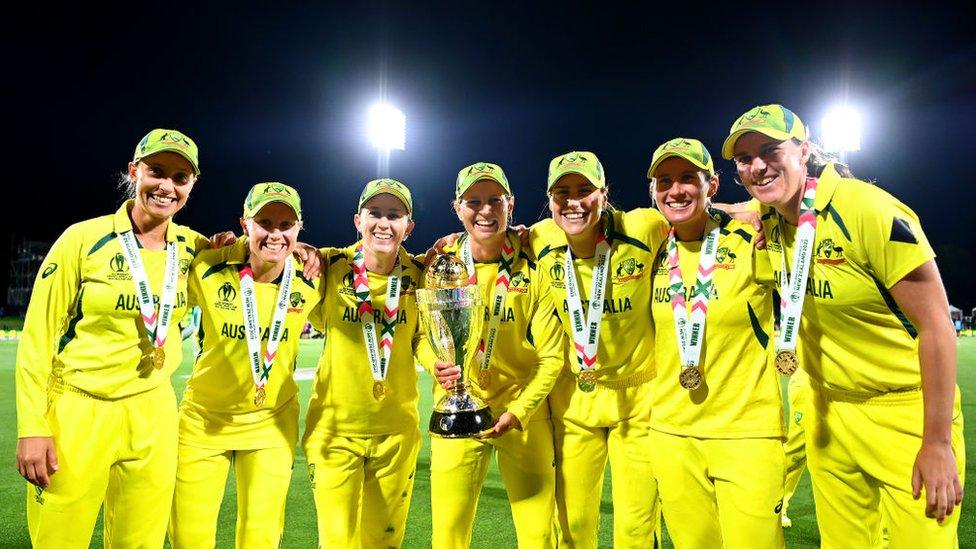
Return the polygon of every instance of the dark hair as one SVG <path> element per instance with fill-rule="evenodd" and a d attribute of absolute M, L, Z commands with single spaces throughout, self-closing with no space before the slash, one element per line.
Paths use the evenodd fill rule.
<path fill-rule="evenodd" d="M 842 177 L 847 178 L 853 178 L 855 177 L 849 166 L 843 163 L 835 156 L 828 153 L 818 144 L 812 140 L 808 140 L 809 150 L 809 156 L 806 165 L 808 174 L 815 177 L 820 177 L 828 164 L 833 163 L 835 171 Z M 798 145 L 803 142 L 793 137 L 792 141 Z"/>

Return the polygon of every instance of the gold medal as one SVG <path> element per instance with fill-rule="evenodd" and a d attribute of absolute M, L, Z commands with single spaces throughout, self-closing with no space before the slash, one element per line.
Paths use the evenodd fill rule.
<path fill-rule="evenodd" d="M 698 367 L 694 366 L 687 366 L 682 368 L 679 374 L 679 382 L 682 387 L 688 390 L 693 390 L 699 388 L 702 382 L 702 374 Z"/>
<path fill-rule="evenodd" d="M 589 393 L 595 390 L 596 382 L 596 373 L 592 370 L 581 370 L 578 375 L 578 386 L 581 391 Z"/>
<path fill-rule="evenodd" d="M 479 369 L 478 378 L 478 382 L 480 387 L 484 388 L 488 388 L 490 384 L 491 378 L 490 373 L 490 369 L 485 368 L 483 369 Z"/>
<path fill-rule="evenodd" d="M 374 381 L 372 393 L 375 400 L 382 401 L 387 395 L 388 390 L 385 381 L 380 380 Z"/>
<path fill-rule="evenodd" d="M 165 352 L 163 347 L 154 347 L 151 355 L 154 368 L 158 369 L 162 369 L 165 364 Z"/>
<path fill-rule="evenodd" d="M 775 358 L 775 366 L 779 373 L 785 376 L 791 376 L 797 369 L 799 364 L 797 355 L 792 351 L 784 350 L 778 352 Z"/>
<path fill-rule="evenodd" d="M 256 407 L 263 407 L 264 403 L 265 403 L 266 395 L 264 387 L 258 387 L 255 392 L 255 396 L 254 401 Z"/>

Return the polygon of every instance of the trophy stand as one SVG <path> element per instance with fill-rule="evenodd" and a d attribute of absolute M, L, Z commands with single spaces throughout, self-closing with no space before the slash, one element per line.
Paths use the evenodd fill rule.
<path fill-rule="evenodd" d="M 494 422 L 493 415 L 487 404 L 468 392 L 467 373 L 481 335 L 484 322 L 484 306 L 480 291 L 476 284 L 468 284 L 468 274 L 464 263 L 454 255 L 443 254 L 436 257 L 425 272 L 425 288 L 417 290 L 417 301 L 421 319 L 429 341 L 440 360 L 453 363 L 461 369 L 461 376 L 449 393 L 435 404 L 429 425 L 429 431 L 432 436 L 444 438 L 469 438 L 490 428 Z"/>

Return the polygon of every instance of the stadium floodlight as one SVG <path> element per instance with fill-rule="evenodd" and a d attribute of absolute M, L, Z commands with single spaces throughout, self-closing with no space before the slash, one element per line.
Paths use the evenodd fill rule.
<path fill-rule="evenodd" d="M 843 157 L 844 153 L 859 151 L 861 138 L 861 114 L 854 109 L 846 105 L 839 105 L 829 110 L 827 114 L 822 121 L 822 138 L 824 149 L 829 152 L 840 153 Z"/>
<path fill-rule="evenodd" d="M 393 149 L 400 150 L 405 150 L 405 116 L 402 111 L 387 103 L 377 103 L 371 107 L 368 116 L 368 135 L 372 146 L 381 151 L 388 151 Z"/>

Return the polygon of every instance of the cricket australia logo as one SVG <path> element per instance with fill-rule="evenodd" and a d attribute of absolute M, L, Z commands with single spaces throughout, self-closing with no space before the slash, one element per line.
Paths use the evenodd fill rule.
<path fill-rule="evenodd" d="M 218 300 L 214 303 L 215 308 L 217 309 L 229 311 L 237 309 L 236 299 L 237 297 L 237 291 L 229 281 L 225 281 L 217 290 L 217 296 Z"/>
<path fill-rule="evenodd" d="M 416 281 L 409 275 L 402 275 L 401 280 L 400 289 L 401 295 L 409 295 L 415 293 L 417 286 Z"/>
<path fill-rule="evenodd" d="M 735 253 L 725 245 L 716 249 L 715 264 L 715 268 L 726 269 L 735 269 L 735 264 L 737 257 Z"/>
<path fill-rule="evenodd" d="M 291 293 L 289 299 L 289 303 L 290 307 L 287 312 L 301 312 L 306 302 L 306 300 L 301 293 L 296 291 Z"/>
<path fill-rule="evenodd" d="M 844 256 L 844 251 L 842 247 L 836 245 L 832 239 L 827 238 L 820 241 L 817 245 L 815 253 L 815 261 L 819 264 L 836 265 L 847 262 Z"/>
<path fill-rule="evenodd" d="M 519 294 L 523 294 L 529 292 L 528 288 L 530 281 L 521 271 L 512 274 L 509 286 L 509 292 L 513 292 Z"/>
<path fill-rule="evenodd" d="M 108 280 L 131 280 L 131 275 L 129 272 L 129 266 L 123 254 L 121 253 L 117 253 L 112 257 L 110 259 L 108 265 L 110 272 L 108 276 Z"/>
<path fill-rule="evenodd" d="M 180 275 L 184 277 L 187 275 L 190 265 L 190 259 L 181 259 L 179 262 Z"/>
<path fill-rule="evenodd" d="M 642 279 L 645 266 L 634 258 L 626 258 L 619 262 L 615 272 L 614 283 L 622 283 L 634 280 Z"/>

